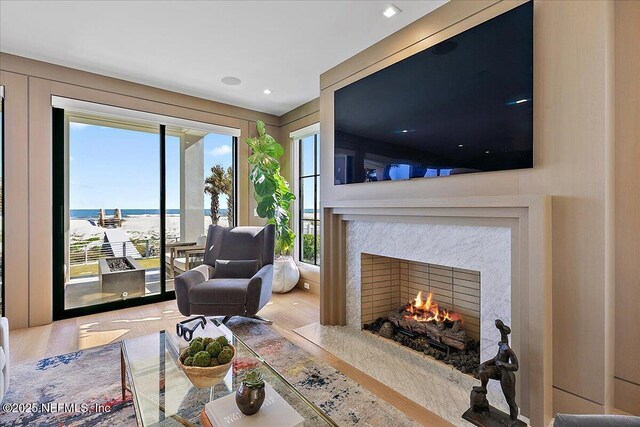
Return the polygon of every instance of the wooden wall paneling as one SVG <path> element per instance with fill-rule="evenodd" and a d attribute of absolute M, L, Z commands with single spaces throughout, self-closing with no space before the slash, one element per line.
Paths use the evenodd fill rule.
<path fill-rule="evenodd" d="M 4 118 L 4 180 L 3 193 L 4 199 L 3 212 L 5 219 L 4 230 L 4 300 L 5 316 L 9 319 L 11 330 L 29 327 L 29 230 L 28 213 L 29 209 L 28 186 L 29 179 L 28 162 L 29 151 L 28 140 L 28 77 L 0 70 L 0 85 L 3 85 L 5 98 L 3 114 Z"/>
<path fill-rule="evenodd" d="M 331 208 L 322 208 L 322 214 L 323 232 L 321 242 L 322 267 L 320 272 L 321 280 L 320 319 L 321 324 L 346 325 L 346 297 L 344 287 L 346 276 L 346 267 L 344 257 L 338 256 L 346 250 L 346 224 L 337 215 L 333 215 Z"/>
<path fill-rule="evenodd" d="M 53 233 L 51 217 L 52 211 L 52 126 L 51 85 L 50 81 L 37 78 L 29 77 L 29 209 L 28 213 L 29 223 L 29 307 L 29 326 L 39 326 L 51 323 L 53 317 L 52 274 L 52 263 Z"/>
<path fill-rule="evenodd" d="M 615 407 L 640 416 L 640 365 L 637 361 L 637 356 L 640 352 L 640 328 L 634 326 L 640 324 L 640 261 L 640 168 L 640 120 L 640 56 L 637 49 L 640 38 L 640 2 L 616 1 L 615 6 L 615 185 L 616 190 L 615 201 L 615 258 L 616 285 L 615 292 L 615 346 L 616 350 L 615 367 Z"/>

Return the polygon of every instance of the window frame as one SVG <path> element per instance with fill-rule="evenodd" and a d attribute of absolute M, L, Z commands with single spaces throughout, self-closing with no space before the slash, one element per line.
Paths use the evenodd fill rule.
<path fill-rule="evenodd" d="M 306 178 L 314 178 L 314 219 L 305 221 L 314 223 L 314 235 L 316 240 L 320 235 L 321 222 L 320 203 L 320 180 L 319 149 L 320 126 L 318 122 L 291 133 L 290 138 L 291 145 L 294 149 L 292 150 L 293 180 L 294 193 L 296 197 L 294 204 L 294 230 L 297 235 L 294 247 L 294 259 L 299 263 L 318 268 L 320 267 L 320 247 L 314 245 L 314 261 L 310 262 L 303 259 L 303 238 L 304 206 L 302 189 L 302 180 Z M 302 169 L 303 163 L 301 158 L 302 152 L 301 141 L 310 136 L 314 136 L 314 173 L 310 175 L 302 175 Z"/>

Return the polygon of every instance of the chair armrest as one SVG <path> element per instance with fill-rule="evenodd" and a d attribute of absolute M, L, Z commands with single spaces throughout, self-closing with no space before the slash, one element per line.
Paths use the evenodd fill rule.
<path fill-rule="evenodd" d="M 181 314 L 185 316 L 190 316 L 191 314 L 190 310 L 189 293 L 192 288 L 197 285 L 204 282 L 209 279 L 208 267 L 203 265 L 198 267 L 205 267 L 203 268 L 195 268 L 178 275 L 174 280 L 174 286 L 178 308 Z"/>
<path fill-rule="evenodd" d="M 270 300 L 272 287 L 273 273 L 273 264 L 269 264 L 262 267 L 250 280 L 247 287 L 246 316 L 254 316 Z"/>
<path fill-rule="evenodd" d="M 167 249 L 170 248 L 184 246 L 192 246 L 196 245 L 197 242 L 174 242 L 172 243 L 166 243 L 165 246 Z"/>
<path fill-rule="evenodd" d="M 189 249 L 181 249 L 178 251 L 186 256 L 191 255 L 205 254 L 205 248 L 203 247 L 193 247 Z"/>
<path fill-rule="evenodd" d="M 185 270 L 190 270 L 191 268 L 191 261 L 190 261 L 192 257 L 200 256 L 200 255 L 204 257 L 205 252 L 204 248 L 197 247 L 193 247 L 193 249 L 181 250 L 178 251 L 178 255 L 182 254 L 185 258 Z"/>

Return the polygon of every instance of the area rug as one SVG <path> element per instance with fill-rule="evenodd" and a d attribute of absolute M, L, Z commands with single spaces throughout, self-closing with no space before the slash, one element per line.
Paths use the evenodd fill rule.
<path fill-rule="evenodd" d="M 419 425 L 402 413 L 329 365 L 317 359 L 277 333 L 266 325 L 242 318 L 232 318 L 227 326 L 242 339 L 310 400 L 324 411 L 340 426 L 406 426 L 411 427 Z"/>
<path fill-rule="evenodd" d="M 11 380 L 9 391 L 5 397 L 0 412 L 0 426 L 40 427 L 83 426 L 136 426 L 136 421 L 130 393 L 122 401 L 120 375 L 120 342 L 44 359 L 34 363 L 29 363 L 11 367 Z M 4 412 L 7 408 L 12 412 Z M 45 405 L 44 411 L 40 405 Z"/>
<path fill-rule="evenodd" d="M 135 426 L 136 422 L 130 394 L 122 401 L 120 383 L 120 342 L 105 346 L 71 353 L 13 367 L 10 389 L 3 403 L 16 404 L 75 404 L 75 407 L 58 406 L 57 412 L 5 412 L 0 410 L 0 426 Z M 348 426 L 418 426 L 415 422 L 327 364 L 315 358 L 280 335 L 270 327 L 257 322 L 239 318 L 230 321 L 228 326 L 255 351 L 308 398 L 327 413 L 337 424 Z M 92 408 L 110 408 L 108 413 L 96 411 Z M 195 415 L 190 421 L 197 422 Z"/>

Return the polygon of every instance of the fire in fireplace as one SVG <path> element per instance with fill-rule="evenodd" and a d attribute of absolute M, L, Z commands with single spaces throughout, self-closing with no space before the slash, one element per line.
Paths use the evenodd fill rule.
<path fill-rule="evenodd" d="M 462 322 L 462 318 L 457 313 L 448 311 L 448 310 L 439 308 L 438 304 L 434 302 L 432 293 L 428 293 L 427 300 L 422 300 L 422 291 L 419 291 L 415 299 L 408 304 L 404 309 L 411 314 L 409 315 L 405 315 L 412 319 L 421 322 L 434 322 L 438 323 L 459 321 Z"/>
<path fill-rule="evenodd" d="M 459 314 L 441 307 L 434 301 L 433 294 L 429 292 L 425 300 L 421 290 L 412 301 L 396 310 L 391 311 L 387 317 L 379 317 L 374 322 L 363 325 L 363 329 L 394 341 L 454 366 L 460 371 L 476 376 L 479 363 L 479 342 L 468 337 L 463 327 L 463 317 Z"/>

